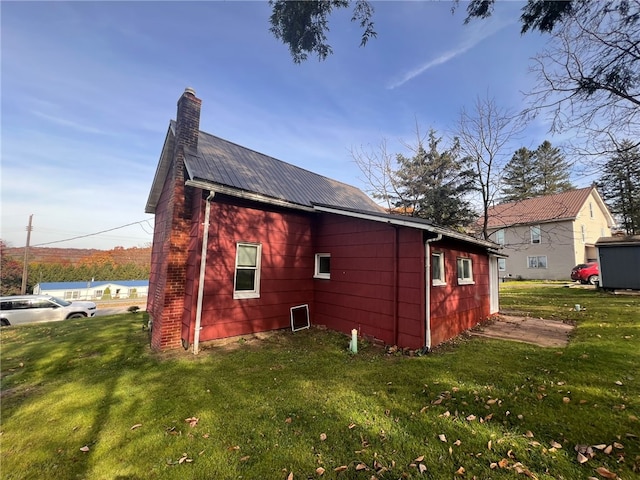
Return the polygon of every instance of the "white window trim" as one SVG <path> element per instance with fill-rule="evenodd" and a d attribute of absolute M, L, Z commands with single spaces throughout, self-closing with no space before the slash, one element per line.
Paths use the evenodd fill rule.
<path fill-rule="evenodd" d="M 315 260 L 314 273 L 313 277 L 319 279 L 330 279 L 330 272 L 320 272 L 320 258 L 331 258 L 331 253 L 316 253 L 315 256 Z"/>
<path fill-rule="evenodd" d="M 459 274 L 460 268 L 458 268 L 460 262 L 469 262 L 469 272 L 470 276 L 467 278 L 461 278 L 458 276 L 458 285 L 466 285 L 475 284 L 473 277 L 473 263 L 471 258 L 465 257 L 458 257 L 456 264 L 457 276 Z"/>
<path fill-rule="evenodd" d="M 547 269 L 548 267 L 548 259 L 546 255 L 530 255 L 532 256 L 527 256 L 527 268 L 529 269 L 533 269 L 537 270 L 542 269 Z M 543 267 L 538 266 L 534 267 L 531 266 L 530 258 L 531 260 L 532 258 L 536 258 L 537 259 L 541 258 L 545 258 L 545 266 Z M 536 260 L 536 263 L 539 264 L 538 260 Z"/>
<path fill-rule="evenodd" d="M 501 271 L 506 271 L 506 259 L 504 258 L 498 258 L 498 270 Z M 501 263 L 503 266 L 503 268 L 501 268 Z"/>
<path fill-rule="evenodd" d="M 441 277 L 437 278 L 433 277 L 433 265 L 432 268 L 432 273 L 431 271 L 432 279 L 432 286 L 446 286 L 445 266 L 444 257 L 444 252 L 432 252 L 431 257 L 431 261 L 434 262 L 434 257 L 436 257 L 440 267 Z"/>
<path fill-rule="evenodd" d="M 234 283 L 233 298 L 237 299 L 260 298 L 260 284 L 261 262 L 261 254 L 262 246 L 261 244 L 246 242 L 238 242 L 236 245 L 236 253 L 234 273 Z M 244 290 L 240 291 L 236 290 L 236 283 L 238 267 L 238 256 L 241 246 L 246 246 L 257 247 L 256 258 L 254 290 Z M 247 269 L 251 267 L 240 267 L 243 269 Z"/>
<path fill-rule="evenodd" d="M 534 225 L 530 227 L 531 244 L 541 244 L 541 229 L 540 225 Z M 537 241 L 534 241 L 534 231 L 537 231 Z"/>

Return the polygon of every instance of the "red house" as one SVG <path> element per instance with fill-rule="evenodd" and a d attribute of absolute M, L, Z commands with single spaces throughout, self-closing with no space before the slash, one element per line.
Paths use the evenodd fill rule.
<path fill-rule="evenodd" d="M 195 354 L 203 341 L 291 327 L 291 307 L 305 306 L 311 323 L 347 333 L 356 328 L 360 336 L 403 347 L 429 349 L 471 327 L 498 311 L 497 245 L 433 225 L 424 220 L 386 213 L 358 189 L 199 131 L 201 100 L 188 88 L 178 101 L 177 119 L 169 127 L 145 211 L 156 215 L 147 310 L 152 322 L 151 344 L 157 350 L 192 346 Z"/>

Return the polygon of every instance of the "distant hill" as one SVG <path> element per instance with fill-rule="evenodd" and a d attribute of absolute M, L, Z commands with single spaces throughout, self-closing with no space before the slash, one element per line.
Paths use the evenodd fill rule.
<path fill-rule="evenodd" d="M 150 264 L 151 258 L 151 248 L 136 248 L 138 247 L 129 248 L 117 247 L 111 250 L 64 248 L 30 247 L 28 261 L 30 264 L 34 263 L 51 264 L 66 264 L 75 266 L 82 263 L 91 263 L 109 258 L 117 265 L 133 264 L 142 266 Z M 3 254 L 16 259 L 22 262 L 24 255 L 24 247 L 8 247 L 3 250 Z"/>

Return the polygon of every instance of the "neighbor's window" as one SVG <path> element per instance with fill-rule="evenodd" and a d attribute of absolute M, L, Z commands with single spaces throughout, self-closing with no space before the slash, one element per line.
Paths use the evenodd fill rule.
<path fill-rule="evenodd" d="M 531 226 L 530 228 L 531 238 L 531 242 L 532 244 L 536 244 L 541 243 L 541 232 L 540 227 L 541 226 L 537 225 L 535 226 Z"/>
<path fill-rule="evenodd" d="M 547 267 L 547 256 L 528 256 L 527 258 L 528 264 L 528 268 L 537 269 L 546 269 Z"/>
<path fill-rule="evenodd" d="M 506 259 L 504 258 L 498 258 L 498 270 L 501 271 L 506 271 Z"/>
<path fill-rule="evenodd" d="M 432 284 L 435 286 L 442 285 L 446 285 L 445 277 L 444 260 L 444 253 L 440 252 L 434 252 L 431 256 L 432 278 Z"/>
<path fill-rule="evenodd" d="M 472 262 L 470 258 L 457 258 L 457 268 L 458 284 L 470 284 L 474 283 L 473 281 Z"/>
<path fill-rule="evenodd" d="M 581 225 L 581 233 L 582 243 L 586 243 L 586 227 L 585 225 Z"/>
<path fill-rule="evenodd" d="M 496 243 L 501 245 L 505 245 L 505 233 L 504 229 L 500 229 L 495 232 L 495 241 Z"/>
<path fill-rule="evenodd" d="M 315 261 L 314 278 L 329 279 L 330 277 L 331 255 L 328 253 L 319 253 L 315 255 Z"/>
<path fill-rule="evenodd" d="M 65 291 L 64 294 L 64 299 L 71 299 L 72 297 L 72 292 L 70 291 Z"/>
<path fill-rule="evenodd" d="M 94 294 L 94 298 L 101 298 L 103 295 L 103 290 L 95 290 Z"/>
<path fill-rule="evenodd" d="M 237 243 L 233 299 L 254 298 L 260 298 L 260 274 L 261 244 Z"/>
<path fill-rule="evenodd" d="M 594 215 L 593 206 L 591 202 L 589 202 L 589 206 L 590 218 L 594 218 Z"/>

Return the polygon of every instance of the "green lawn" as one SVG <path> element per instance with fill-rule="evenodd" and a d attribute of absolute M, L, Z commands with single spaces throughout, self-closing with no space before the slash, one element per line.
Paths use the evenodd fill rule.
<path fill-rule="evenodd" d="M 461 337 L 425 356 L 386 355 L 383 348 L 361 344 L 357 355 L 348 353 L 348 337 L 319 329 L 280 333 L 261 340 L 234 341 L 227 347 L 206 347 L 197 358 L 184 351 L 160 355 L 150 352 L 147 333 L 142 331 L 143 313 L 1 329 L 2 421 L 0 439 L 0 475 L 4 479 L 279 479 L 336 478 L 341 479 L 456 478 L 477 479 L 535 478 L 542 479 L 639 478 L 640 464 L 640 299 L 560 286 L 524 286 L 515 282 L 503 285 L 502 307 L 535 315 L 577 322 L 577 330 L 568 347 L 547 349 L 519 343 Z M 579 462 L 576 444 L 584 454 Z M 584 310 L 572 311 L 577 302 Z"/>

